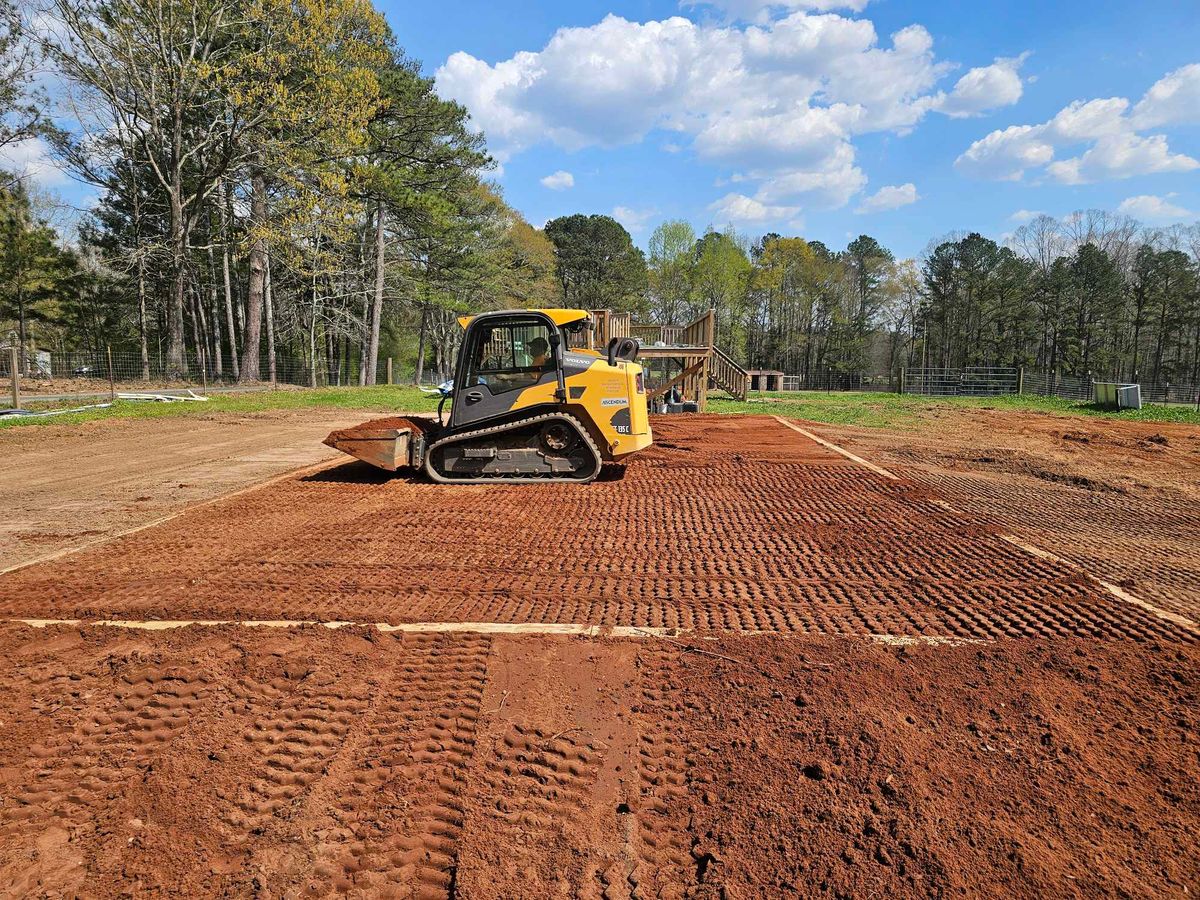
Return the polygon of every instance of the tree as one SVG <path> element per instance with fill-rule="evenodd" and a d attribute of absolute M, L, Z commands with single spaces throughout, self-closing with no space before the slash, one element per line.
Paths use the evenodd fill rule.
<path fill-rule="evenodd" d="M 244 76 L 237 79 L 229 96 L 234 117 L 253 123 L 240 132 L 240 149 L 250 184 L 249 279 L 239 381 L 248 382 L 260 379 L 261 327 L 267 280 L 268 248 L 282 226 L 301 217 L 322 216 L 334 228 L 348 211 L 341 205 L 350 192 L 345 168 L 334 164 L 367 144 L 369 123 L 381 104 L 378 71 L 388 60 L 386 25 L 367 0 L 324 0 L 319 4 L 296 4 L 288 0 L 254 0 L 242 37 Z M 280 202 L 272 211 L 268 191 L 273 182 Z M 382 234 L 383 218 L 377 207 L 377 230 Z"/>
<path fill-rule="evenodd" d="M 21 182 L 15 181 L 6 189 L 0 189 L 0 314 L 15 321 L 20 351 L 19 365 L 23 374 L 30 375 L 29 348 L 32 322 L 52 322 L 61 317 L 61 307 L 79 271 L 74 255 L 58 247 L 54 230 L 34 217 L 27 192 Z"/>
<path fill-rule="evenodd" d="M 231 112 L 230 96 L 245 88 L 250 71 L 244 42 L 245 22 L 233 4 L 220 0 L 53 0 L 53 10 L 62 25 L 42 43 L 57 68 L 84 92 L 85 134 L 67 145 L 67 156 L 77 171 L 100 185 L 112 182 L 114 165 L 134 159 L 165 194 L 171 285 L 167 308 L 168 366 L 173 373 L 184 372 L 184 320 L 189 236 L 205 199 L 224 175 L 239 149 L 241 134 L 253 120 Z M 111 152 L 96 154 L 95 147 L 105 147 Z"/>
<path fill-rule="evenodd" d="M 714 310 L 717 326 L 717 339 L 720 346 L 738 360 L 745 357 L 745 319 L 747 311 L 747 295 L 752 269 L 748 255 L 741 245 L 735 232 L 731 230 L 724 233 L 709 230 L 694 246 L 692 314 L 699 315 L 709 309 Z"/>
<path fill-rule="evenodd" d="M 694 252 L 696 237 L 690 224 L 682 220 L 671 220 L 663 223 L 656 228 L 649 241 L 648 279 L 650 314 L 655 323 L 666 325 L 682 325 L 690 299 L 696 260 Z"/>
<path fill-rule="evenodd" d="M 640 311 L 645 308 L 646 266 L 643 254 L 633 243 L 626 229 L 609 216 L 576 214 L 554 219 L 546 224 L 545 233 L 555 246 L 557 272 L 565 300 L 572 307 Z"/>

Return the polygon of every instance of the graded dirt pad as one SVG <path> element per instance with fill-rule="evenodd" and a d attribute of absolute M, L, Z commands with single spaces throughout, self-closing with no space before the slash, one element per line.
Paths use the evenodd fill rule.
<path fill-rule="evenodd" d="M 892 481 L 767 418 L 688 417 L 655 421 L 656 446 L 591 486 L 437 486 L 350 462 L 196 508 L 147 530 L 0 577 L 0 617 L 302 619 L 449 623 L 448 633 L 384 633 L 373 627 L 192 626 L 158 631 L 103 626 L 0 623 L 0 897 L 100 897 L 701 898 L 1005 896 L 1181 896 L 1200 881 L 1200 811 L 1196 629 L 1176 616 L 1118 596 L 1081 568 L 1016 547 L 1002 532 L 1039 547 L 1058 532 L 1023 478 L 960 481 L 974 469 L 900 463 L 909 437 L 892 435 L 893 452 L 854 440 L 854 451 L 905 476 Z M 470 632 L 470 622 L 638 626 L 682 629 L 675 637 L 574 637 Z M 1186 492 L 1166 483 L 1142 494 L 1149 529 L 1194 528 L 1196 511 L 1155 504 Z M 1161 556 L 1156 584 L 1196 566 L 1197 545 L 1180 540 L 1176 562 Z M 998 516 L 979 504 L 974 485 L 992 484 Z M 967 439 L 948 434 L 937 450 L 958 453 Z M 1095 490 L 1037 479 L 1049 488 L 1091 496 Z"/>
<path fill-rule="evenodd" d="M 0 885 L 4 896 L 366 897 L 568 898 L 837 896 L 1179 896 L 1199 879 L 1200 794 L 1195 777 L 1198 650 L 1190 645 L 1063 639 L 900 647 L 843 637 L 725 637 L 718 641 L 662 641 L 469 635 L 383 635 L 364 629 L 199 627 L 151 633 L 112 628 L 0 626 Z"/>
<path fill-rule="evenodd" d="M 279 483 L 189 512 L 157 527 L 0 579 L 0 616 L 117 619 L 286 619 L 323 621 L 573 623 L 707 630 L 914 635 L 972 638 L 1067 636 L 1194 639 L 1194 632 L 1115 597 L 1077 569 L 1036 556 L 1005 541 L 986 520 L 950 509 L 928 489 L 871 472 L 767 417 L 700 416 L 657 420 L 656 444 L 592 485 L 448 486 L 381 472 L 356 462 Z"/>
<path fill-rule="evenodd" d="M 250 414 L 210 413 L 148 420 L 109 419 L 76 425 L 40 425 L 0 429 L 0 496 L 4 512 L 0 520 L 0 569 L 100 539 L 290 470 L 338 456 L 320 443 L 329 429 L 357 422 L 362 414 L 343 410 L 294 410 Z"/>
<path fill-rule="evenodd" d="M 1084 569 L 1168 610 L 1197 619 L 1200 608 L 1200 427 L 1082 417 L 932 407 L 917 429 L 902 432 L 873 429 L 821 428 L 822 433 L 913 481 L 929 486 L 965 512 L 999 523 L 1037 545 L 1080 564 Z"/>

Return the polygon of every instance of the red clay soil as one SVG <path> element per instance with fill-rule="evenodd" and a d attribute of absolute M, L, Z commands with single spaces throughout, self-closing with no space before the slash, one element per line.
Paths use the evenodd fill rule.
<path fill-rule="evenodd" d="M 699 416 L 656 420 L 656 444 L 592 485 L 498 486 L 435 485 L 411 476 L 392 476 L 357 462 L 280 483 L 187 513 L 171 522 L 49 564 L 28 568 L 0 579 L 0 616 L 13 617 L 158 618 L 582 623 L 706 630 L 922 635 L 976 638 L 1059 636 L 1195 640 L 1195 632 L 1112 594 L 1077 569 L 1033 555 L 1003 540 L 986 518 L 946 508 L 937 494 L 910 481 L 888 481 L 766 417 Z M 1200 508 L 1182 518 L 1200 528 Z"/>
<path fill-rule="evenodd" d="M 0 883 L 4 897 L 70 896 L 540 898 L 979 896 L 1182 896 L 1200 880 L 1196 681 L 1200 652 L 1194 645 L 1063 639 L 901 647 L 848 638 L 727 636 L 717 641 L 610 640 L 468 635 L 385 635 L 361 629 L 197 627 L 158 633 L 99 627 L 0 625 Z"/>
<path fill-rule="evenodd" d="M 431 418 L 413 417 L 388 417 L 375 419 L 349 427 L 336 430 L 330 433 L 326 441 L 331 447 L 333 441 L 340 440 L 351 440 L 371 437 L 382 431 L 409 429 L 420 432 L 428 431 L 437 424 Z"/>
<path fill-rule="evenodd" d="M 908 478 L 932 488 L 966 512 L 998 522 L 1037 545 L 1076 562 L 1086 570 L 1164 608 L 1197 619 L 1200 615 L 1200 440 L 1200 427 L 1077 416 L 1058 416 L 995 410 L 969 410 L 933 407 L 913 431 L 820 427 L 821 433 Z"/>

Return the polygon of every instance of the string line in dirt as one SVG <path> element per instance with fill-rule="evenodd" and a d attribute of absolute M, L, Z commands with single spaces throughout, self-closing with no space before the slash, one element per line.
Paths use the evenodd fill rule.
<path fill-rule="evenodd" d="M 372 629 L 384 633 L 438 634 L 443 633 L 572 636 L 596 638 L 643 638 L 671 642 L 689 651 L 742 664 L 752 664 L 693 647 L 676 639 L 685 636 L 694 640 L 717 640 L 728 633 L 743 636 L 778 636 L 780 631 L 728 629 L 718 632 L 699 632 L 677 629 L 571 623 L 432 622 L 390 624 L 375 622 L 301 620 L 95 620 L 40 618 L 4 618 L 0 623 L 24 625 L 37 628 L 60 626 L 88 628 L 110 628 L 140 631 L 163 631 L 193 627 L 198 628 L 236 627 L 258 629 L 284 629 L 319 627 L 331 630 L 350 629 Z M 919 644 L 951 646 L 992 643 L 987 639 L 971 639 L 948 635 L 910 635 L 867 633 L 834 633 L 835 637 L 860 638 L 891 645 Z"/>

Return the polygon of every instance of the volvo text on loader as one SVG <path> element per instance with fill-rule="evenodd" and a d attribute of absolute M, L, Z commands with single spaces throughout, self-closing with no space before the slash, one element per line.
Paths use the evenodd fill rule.
<path fill-rule="evenodd" d="M 369 429 L 369 425 L 332 433 L 324 443 L 388 471 L 408 467 L 425 471 L 432 480 L 448 483 L 588 482 L 598 477 L 603 463 L 618 460 L 652 444 L 642 367 L 635 362 L 640 345 L 632 338 L 614 338 L 603 352 L 571 348 L 591 326 L 586 311 L 567 309 L 538 309 L 486 313 L 458 320 L 465 330 L 452 384 L 445 390 L 437 421 L 413 421 L 413 427 Z M 451 404 L 448 422 L 443 422 L 442 410 L 448 400 Z"/>

